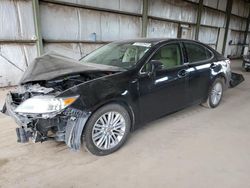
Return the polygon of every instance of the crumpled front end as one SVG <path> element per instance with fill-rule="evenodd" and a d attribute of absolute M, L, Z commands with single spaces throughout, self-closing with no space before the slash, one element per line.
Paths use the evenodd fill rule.
<path fill-rule="evenodd" d="M 17 137 L 17 142 L 25 143 L 31 140 L 35 143 L 36 142 L 42 142 L 48 140 L 53 140 L 65 142 L 69 147 L 75 150 L 80 149 L 82 132 L 85 124 L 87 120 L 90 115 L 90 112 L 80 110 L 71 106 L 69 106 L 64 109 L 51 113 L 21 113 L 16 111 L 17 107 L 25 101 L 33 97 L 50 95 L 54 96 L 58 95 L 58 91 L 56 91 L 52 88 L 47 88 L 43 87 L 38 84 L 34 84 L 36 85 L 22 86 L 16 91 L 8 93 L 6 98 L 6 102 L 2 112 L 10 116 L 15 120 L 18 125 L 16 129 Z M 36 107 L 39 108 L 39 106 Z"/>

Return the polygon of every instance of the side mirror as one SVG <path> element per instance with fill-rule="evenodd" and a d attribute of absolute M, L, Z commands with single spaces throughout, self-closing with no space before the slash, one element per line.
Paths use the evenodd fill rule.
<path fill-rule="evenodd" d="M 164 67 L 162 63 L 158 60 L 152 60 L 149 62 L 145 65 L 144 64 L 144 68 L 140 71 L 140 75 L 144 77 L 149 77 L 155 73 L 156 72 L 163 69 Z"/>
<path fill-rule="evenodd" d="M 162 61 L 156 60 L 151 60 L 150 63 L 152 66 L 152 71 L 155 72 L 163 69 L 164 67 L 164 65 L 160 62 Z"/>

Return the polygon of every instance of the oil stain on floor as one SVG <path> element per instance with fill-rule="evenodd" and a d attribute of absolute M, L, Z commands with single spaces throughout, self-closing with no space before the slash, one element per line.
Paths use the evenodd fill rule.
<path fill-rule="evenodd" d="M 0 168 L 9 162 L 8 159 L 0 159 Z"/>

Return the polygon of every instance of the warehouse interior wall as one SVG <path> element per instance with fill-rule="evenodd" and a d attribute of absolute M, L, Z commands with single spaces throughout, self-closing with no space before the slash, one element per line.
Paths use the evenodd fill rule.
<path fill-rule="evenodd" d="M 33 0 L 0 0 L 0 87 L 17 85 L 20 78 L 27 67 L 32 61 L 36 57 L 50 51 L 54 51 L 73 58 L 77 59 L 89 53 L 95 49 L 109 42 L 122 39 L 146 37 L 158 37 L 195 39 L 207 44 L 223 53 L 225 56 L 236 57 L 241 57 L 245 47 L 249 45 L 249 2 L 245 0 L 138 0 Z"/>

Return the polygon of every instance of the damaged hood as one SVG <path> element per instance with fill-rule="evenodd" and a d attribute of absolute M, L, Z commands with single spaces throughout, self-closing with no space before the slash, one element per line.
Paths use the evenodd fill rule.
<path fill-rule="evenodd" d="M 49 80 L 62 76 L 76 73 L 89 72 L 107 71 L 107 72 L 111 71 L 112 72 L 124 71 L 125 69 L 118 67 L 99 64 L 87 63 L 80 63 L 79 61 L 63 56 L 62 55 L 53 53 L 54 54 L 47 54 L 37 58 L 33 61 L 24 73 L 24 74 L 20 82 L 22 84 L 33 81 Z"/>

